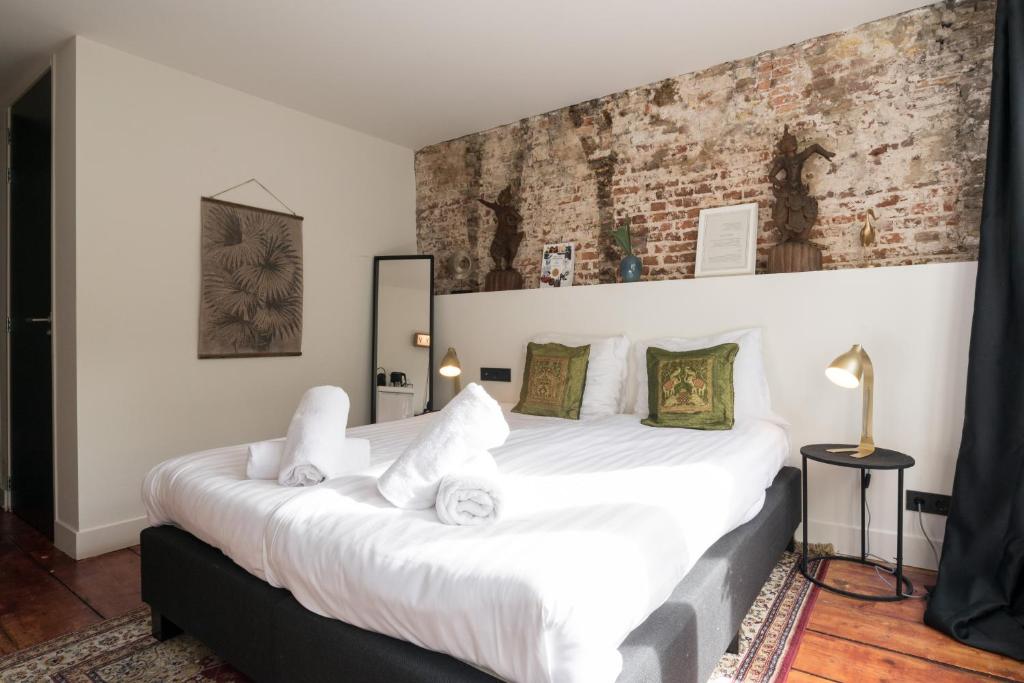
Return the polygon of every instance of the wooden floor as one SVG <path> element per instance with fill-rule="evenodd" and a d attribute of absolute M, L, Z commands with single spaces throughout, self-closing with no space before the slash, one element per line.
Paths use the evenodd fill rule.
<path fill-rule="evenodd" d="M 117 551 L 98 557 L 76 562 L 53 546 L 47 539 L 13 515 L 0 511 L 0 655 L 14 651 L 127 612 L 141 605 L 140 592 L 140 558 L 137 548 Z"/>
<path fill-rule="evenodd" d="M 1024 682 L 1024 663 L 964 646 L 922 624 L 924 600 L 906 600 L 895 603 L 872 603 L 859 601 L 820 591 L 788 680 L 792 683 L 831 681 L 890 681 L 899 683 L 1010 680 Z M 55 549 L 48 541 L 12 515 L 0 511 L 0 656 L 123 613 L 140 606 L 140 556 L 136 547 L 77 562 Z M 827 580 L 853 591 L 882 592 L 886 589 L 873 571 L 846 563 L 832 563 Z M 919 591 L 934 581 L 934 573 L 912 569 L 907 572 Z"/>

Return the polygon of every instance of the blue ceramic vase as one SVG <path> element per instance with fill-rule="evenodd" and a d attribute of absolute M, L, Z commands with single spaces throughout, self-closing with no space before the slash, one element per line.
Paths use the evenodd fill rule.
<path fill-rule="evenodd" d="M 622 260 L 619 267 L 622 282 L 637 282 L 641 279 L 642 266 L 640 258 L 635 255 L 627 255 Z"/>

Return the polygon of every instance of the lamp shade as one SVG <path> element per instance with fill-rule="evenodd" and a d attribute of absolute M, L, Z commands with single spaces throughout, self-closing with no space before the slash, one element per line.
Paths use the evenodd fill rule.
<path fill-rule="evenodd" d="M 854 344 L 850 350 L 837 357 L 825 370 L 826 375 L 832 382 L 841 387 L 848 388 L 855 388 L 859 386 L 863 377 L 866 355 L 860 344 Z"/>
<path fill-rule="evenodd" d="M 458 377 L 462 372 L 460 363 L 455 350 L 452 346 L 449 348 L 442 360 L 439 368 L 439 372 L 442 376 L 449 377 Z"/>

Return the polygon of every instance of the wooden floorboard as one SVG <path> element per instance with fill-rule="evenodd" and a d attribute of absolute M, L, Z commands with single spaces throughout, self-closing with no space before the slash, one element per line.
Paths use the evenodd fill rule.
<path fill-rule="evenodd" d="M 102 620 L 101 616 L 82 601 L 55 578 L 41 568 L 22 550 L 10 541 L 0 540 L 0 627 L 9 642 L 13 643 L 18 649 L 79 629 Z"/>
<path fill-rule="evenodd" d="M 851 606 L 843 596 L 821 597 L 816 604 L 808 625 L 811 630 L 878 647 L 965 669 L 970 669 L 1018 681 L 1024 681 L 1024 673 L 1020 664 L 1008 658 L 970 648 L 923 624 L 876 613 L 869 602 Z"/>
<path fill-rule="evenodd" d="M 141 557 L 128 548 L 53 569 L 53 575 L 57 578 L 83 601 L 98 612 L 105 618 L 111 618 L 122 615 L 135 609 L 142 605 L 140 594 L 140 571 Z"/>
<path fill-rule="evenodd" d="M 795 670 L 791 670 L 786 680 L 786 683 L 828 683 L 832 680 L 804 672 Z"/>
<path fill-rule="evenodd" d="M 964 646 L 923 624 L 924 600 L 911 599 L 884 603 L 859 601 L 821 590 L 808 618 L 807 627 L 787 679 L 788 683 L 861 682 L 933 683 L 1006 680 L 1024 682 L 1024 663 Z M 12 515 L 0 511 L 0 656 L 129 611 L 142 604 L 140 596 L 140 546 L 136 546 L 77 562 L 55 548 L 47 539 Z M 872 569 L 849 563 L 832 562 L 825 579 L 848 590 L 882 594 L 890 591 Z M 934 582 L 934 572 L 907 567 L 907 575 L 914 583 L 916 593 L 924 594 L 924 586 Z"/>
<path fill-rule="evenodd" d="M 797 670 L 841 682 L 872 683 L 964 683 L 987 679 L 980 674 L 943 666 L 927 660 L 816 632 L 810 632 L 805 634 L 793 666 Z"/>
<path fill-rule="evenodd" d="M 998 680 L 1024 681 L 1024 663 L 963 645 L 922 623 L 926 600 L 908 599 L 896 602 L 875 602 L 856 600 L 821 589 L 808 620 L 808 630 L 796 655 L 791 681 L 812 680 L 797 677 L 809 674 L 840 681 L 926 681 L 936 683 L 941 681 Z M 872 568 L 845 562 L 831 562 L 825 580 L 830 584 L 847 590 L 871 594 L 886 594 L 891 590 Z M 914 584 L 915 594 L 924 595 L 926 586 L 935 583 L 934 572 L 908 567 L 906 573 Z M 894 585 L 894 576 L 883 574 L 883 578 Z"/>

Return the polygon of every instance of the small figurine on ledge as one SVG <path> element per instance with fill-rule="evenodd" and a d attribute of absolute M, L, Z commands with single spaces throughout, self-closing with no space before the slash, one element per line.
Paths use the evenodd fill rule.
<path fill-rule="evenodd" d="M 496 291 L 522 289 L 523 283 L 522 275 L 513 268 L 513 262 L 524 235 L 519 229 L 522 221 L 522 217 L 512 202 L 511 186 L 507 186 L 499 194 L 494 203 L 481 198 L 477 201 L 494 211 L 497 222 L 496 232 L 489 251 L 494 261 L 494 268 L 487 274 L 483 291 Z"/>
<path fill-rule="evenodd" d="M 835 154 L 814 143 L 798 153 L 798 139 L 788 131 L 788 124 L 777 146 L 779 153 L 773 161 L 769 174 L 776 201 L 772 214 L 775 225 L 782 234 L 781 242 L 769 252 L 769 273 L 821 270 L 821 248 L 806 241 L 816 221 L 818 214 L 818 204 L 816 199 L 810 195 L 808 186 L 803 182 L 802 175 L 804 164 L 814 153 L 830 160 Z"/>

